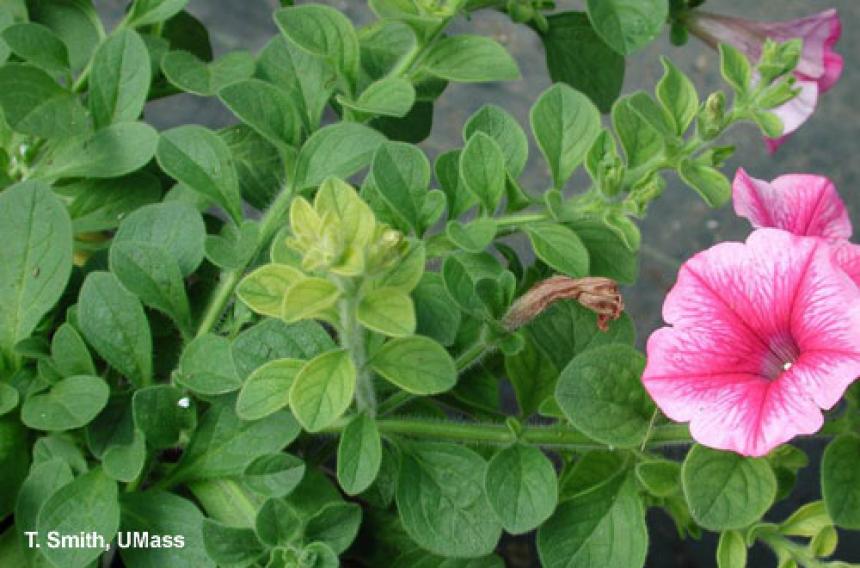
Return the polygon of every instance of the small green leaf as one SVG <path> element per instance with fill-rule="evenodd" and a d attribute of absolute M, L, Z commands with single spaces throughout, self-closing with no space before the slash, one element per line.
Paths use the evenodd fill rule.
<path fill-rule="evenodd" d="M 668 17 L 668 0 L 587 0 L 588 16 L 597 33 L 616 51 L 623 55 L 628 55 L 640 49 L 655 39 L 661 31 Z"/>
<path fill-rule="evenodd" d="M 293 183 L 296 190 L 317 186 L 328 177 L 347 178 L 369 164 L 377 148 L 385 139 L 379 132 L 366 126 L 350 122 L 341 122 L 318 129 L 303 145 L 296 163 Z"/>
<path fill-rule="evenodd" d="M 126 445 L 114 445 L 108 448 L 102 458 L 104 472 L 110 477 L 119 481 L 130 482 L 136 479 L 140 474 L 143 468 L 146 457 L 146 449 L 144 435 L 139 431 L 135 431 L 132 442 Z"/>
<path fill-rule="evenodd" d="M 343 553 L 354 540 L 358 533 L 362 517 L 362 509 L 357 503 L 332 503 L 325 506 L 308 521 L 305 527 L 305 538 L 312 542 L 325 543 L 337 554 Z"/>
<path fill-rule="evenodd" d="M 220 395 L 238 390 L 242 384 L 234 363 L 231 350 L 231 342 L 227 338 L 209 333 L 195 338 L 184 350 L 180 359 L 179 370 L 175 382 L 197 393 L 205 395 Z"/>
<path fill-rule="evenodd" d="M 383 78 L 367 86 L 355 101 L 351 101 L 339 96 L 338 100 L 343 106 L 362 113 L 385 116 L 398 117 L 403 117 L 407 115 L 415 102 L 415 90 L 411 83 L 403 78 Z"/>
<path fill-rule="evenodd" d="M 643 91 L 636 91 L 626 97 L 627 102 L 631 109 L 638 114 L 641 119 L 660 134 L 663 138 L 670 139 L 676 139 L 674 119 L 668 111 L 659 104 L 649 95 Z"/>
<path fill-rule="evenodd" d="M 442 190 L 445 194 L 448 204 L 448 219 L 456 219 L 478 203 L 477 196 L 467 189 L 460 175 L 460 168 L 461 150 L 453 150 L 439 155 L 434 166 L 434 171 Z"/>
<path fill-rule="evenodd" d="M 139 171 L 120 178 L 100 179 L 81 179 L 63 184 L 62 195 L 72 198 L 67 208 L 72 219 L 73 230 L 76 234 L 102 231 L 116 228 L 123 219 L 142 206 L 159 201 L 162 195 L 160 183 L 154 175 L 143 171 Z"/>
<path fill-rule="evenodd" d="M 317 4 L 306 5 L 284 8 L 275 12 L 274 18 L 277 25 L 286 38 L 302 50 L 330 61 L 349 81 L 354 81 L 358 74 L 359 51 L 358 38 L 351 22 L 343 13 L 331 7 Z"/>
<path fill-rule="evenodd" d="M 616 102 L 612 110 L 612 123 L 624 149 L 628 162 L 628 166 L 632 168 L 646 164 L 663 150 L 664 145 L 663 136 L 644 119 L 632 106 L 629 97 L 624 97 Z"/>
<path fill-rule="evenodd" d="M 679 463 L 673 461 L 663 460 L 642 461 L 636 465 L 635 471 L 638 481 L 653 495 L 659 497 L 667 497 L 678 492 L 680 488 L 680 477 L 681 467 Z"/>
<path fill-rule="evenodd" d="M 318 277 L 307 277 L 300 280 L 288 288 L 284 297 L 281 314 L 285 321 L 292 322 L 315 317 L 335 305 L 341 294 L 340 289 L 331 281 Z"/>
<path fill-rule="evenodd" d="M 287 289 L 305 276 L 298 270 L 284 264 L 267 264 L 255 270 L 243 278 L 237 288 L 237 296 L 250 308 L 256 312 L 273 317 L 280 317 L 284 299 Z"/>
<path fill-rule="evenodd" d="M 422 548 L 439 555 L 463 558 L 474 558 L 486 555 L 493 551 L 501 534 L 501 524 L 496 520 L 483 489 L 483 477 L 486 466 L 485 461 L 476 452 L 461 446 L 437 443 L 411 444 L 403 453 L 396 491 L 397 508 L 404 528 L 409 536 Z"/>
<path fill-rule="evenodd" d="M 486 37 L 474 35 L 458 35 L 444 38 L 432 45 L 423 62 L 423 70 L 434 76 L 451 81 L 462 82 L 483 82 L 520 80 L 520 73 L 516 62 L 506 50 L 496 41 Z"/>
<path fill-rule="evenodd" d="M 601 128 L 600 113 L 593 103 L 583 94 L 564 84 L 559 83 L 544 91 L 530 111 L 530 120 L 534 136 L 551 170 L 555 187 L 560 190 L 576 168 L 583 160 Z"/>
<path fill-rule="evenodd" d="M 161 69 L 167 79 L 180 90 L 202 96 L 215 96 L 223 87 L 242 80 L 247 79 L 253 75 L 255 66 L 253 57 L 250 53 L 243 51 L 236 51 L 230 52 L 214 61 L 206 63 L 187 51 L 170 51 L 161 59 Z"/>
<path fill-rule="evenodd" d="M 480 217 L 466 224 L 463 224 L 456 220 L 450 221 L 446 227 L 446 235 L 455 245 L 468 252 L 475 253 L 483 253 L 494 239 L 498 230 L 496 222 L 491 217 Z"/>
<path fill-rule="evenodd" d="M 414 334 L 416 326 L 415 310 L 412 300 L 408 294 L 393 288 L 384 287 L 375 289 L 363 295 L 359 302 L 356 313 L 358 321 L 365 327 L 378 333 L 393 337 L 402 337 Z"/>
<path fill-rule="evenodd" d="M 236 403 L 236 413 L 242 420 L 256 420 L 269 415 L 289 405 L 289 393 L 296 376 L 303 366 L 305 362 L 299 359 L 284 358 L 271 361 L 256 369 L 245 381 L 238 396 Z"/>
<path fill-rule="evenodd" d="M 189 0 L 136 0 L 133 4 L 130 12 L 128 16 L 128 24 L 136 27 L 140 27 L 155 24 L 167 20 L 181 12 Z"/>
<path fill-rule="evenodd" d="M 625 71 L 624 57 L 608 46 L 594 30 L 585 13 L 577 12 L 565 12 L 547 16 L 548 30 L 541 35 L 545 49 L 547 65 L 552 81 L 565 83 L 589 97 L 602 113 L 607 113 L 621 92 Z"/>
<path fill-rule="evenodd" d="M 211 131 L 201 126 L 193 125 L 184 125 L 162 132 L 156 150 L 156 159 L 164 171 L 188 187 L 213 200 L 226 210 L 235 222 L 239 223 L 242 218 L 241 202 L 237 176 L 230 151 L 225 142 Z"/>
<path fill-rule="evenodd" d="M 34 177 L 50 180 L 75 177 L 108 178 L 118 177 L 134 171 L 146 165 L 153 158 L 158 140 L 158 133 L 150 126 L 141 122 L 124 122 L 107 126 L 93 133 L 70 138 L 62 142 L 52 150 L 48 159 L 36 163 Z"/>
<path fill-rule="evenodd" d="M 540 450 L 534 447 L 516 444 L 498 452 L 488 463 L 484 479 L 484 487 L 490 503 L 506 531 L 512 534 L 521 534 L 533 530 L 549 518 L 557 504 L 557 480 L 554 466 Z"/>
<path fill-rule="evenodd" d="M 561 503 L 552 517 L 538 530 L 537 543 L 541 564 L 547 568 L 590 568 L 594 566 L 626 568 L 639 568 L 644 566 L 648 545 L 648 536 L 643 507 L 631 475 L 625 472 L 620 472 L 591 490 L 582 492 Z"/>
<path fill-rule="evenodd" d="M 299 113 L 289 96 L 277 87 L 258 79 L 248 79 L 233 83 L 220 89 L 217 94 L 221 101 L 241 120 L 269 141 L 278 146 L 298 146 L 302 125 Z"/>
<path fill-rule="evenodd" d="M 107 403 L 109 392 L 107 384 L 98 377 L 81 375 L 67 378 L 57 383 L 45 394 L 38 394 L 27 399 L 22 406 L 21 419 L 29 427 L 40 430 L 51 431 L 61 431 L 79 428 L 92 421 Z"/>
<path fill-rule="evenodd" d="M 303 520 L 295 509 L 282 499 L 269 499 L 263 505 L 257 514 L 255 522 L 255 530 L 262 543 L 275 547 L 281 546 L 281 550 L 285 550 L 300 539 L 303 526 Z M 274 562 L 270 558 L 270 563 Z"/>
<path fill-rule="evenodd" d="M 334 343 L 331 337 L 321 325 L 313 321 L 305 321 L 289 324 L 277 319 L 264 319 L 263 321 L 243 331 L 233 342 L 232 348 L 234 361 L 241 377 L 246 377 L 257 368 L 269 361 L 285 358 L 309 359 L 334 347 Z"/>
<path fill-rule="evenodd" d="M 106 476 L 100 468 L 96 468 L 62 487 L 46 501 L 38 516 L 39 545 L 42 553 L 52 564 L 72 568 L 84 568 L 105 552 L 102 547 L 82 547 L 76 548 L 54 547 L 48 546 L 48 539 L 50 534 L 75 535 L 81 533 L 81 527 L 85 527 L 104 538 L 105 542 L 111 542 L 118 531 L 120 520 L 120 511 L 116 482 Z"/>
<path fill-rule="evenodd" d="M 553 395 L 558 375 L 558 371 L 550 359 L 539 350 L 531 338 L 527 335 L 523 348 L 517 354 L 505 356 L 505 371 L 514 388 L 521 415 L 527 417 L 535 413 L 542 402 Z"/>
<path fill-rule="evenodd" d="M 720 57 L 720 68 L 722 76 L 733 88 L 737 93 L 742 94 L 746 92 L 750 84 L 752 76 L 752 70 L 750 62 L 744 54 L 736 48 L 728 44 L 723 43 L 718 46 Z"/>
<path fill-rule="evenodd" d="M 453 387 L 457 379 L 457 374 L 454 362 L 446 350 L 430 338 L 419 336 L 391 339 L 373 355 L 370 365 L 377 373 L 395 385 L 411 393 L 421 395 L 429 395 L 447 391 Z"/>
<path fill-rule="evenodd" d="M 245 266 L 252 261 L 257 249 L 259 238 L 259 227 L 257 223 L 246 219 L 239 228 L 232 223 L 224 224 L 219 235 L 207 235 L 204 247 L 206 256 L 213 264 L 225 270 L 244 270 Z"/>
<path fill-rule="evenodd" d="M 427 272 L 422 277 L 420 282 L 412 292 L 417 321 L 416 332 L 429 337 L 446 346 L 453 344 L 460 325 L 461 315 L 460 310 L 449 302 L 442 276 L 437 273 Z"/>
<path fill-rule="evenodd" d="M 114 33 L 99 46 L 93 57 L 88 86 L 89 106 L 96 128 L 101 128 L 112 123 L 135 120 L 140 116 L 148 95 L 151 77 L 150 58 L 146 46 L 140 36 L 134 30 L 124 29 Z"/>
<path fill-rule="evenodd" d="M 182 390 L 170 385 L 156 385 L 135 391 L 132 400 L 132 411 L 134 426 L 144 434 L 147 444 L 156 449 L 168 448 L 177 444 L 184 430 L 193 430 L 196 423 L 196 411 Z"/>
<path fill-rule="evenodd" d="M 11 24 L 2 31 L 2 40 L 15 55 L 49 72 L 56 73 L 68 72 L 70 67 L 68 49 L 61 39 L 49 28 L 41 24 L 29 22 Z"/>
<path fill-rule="evenodd" d="M 515 118 L 502 108 L 488 103 L 482 107 L 469 118 L 463 129 L 463 137 L 466 142 L 477 132 L 483 132 L 496 141 L 504 156 L 507 170 L 514 179 L 519 176 L 525 167 L 528 156 L 528 140 L 526 135 Z"/>
<path fill-rule="evenodd" d="M 717 568 L 745 568 L 747 565 L 747 547 L 743 536 L 740 532 L 733 530 L 723 531 L 720 537 L 716 555 Z"/>
<path fill-rule="evenodd" d="M 564 225 L 552 223 L 541 223 L 527 226 L 526 230 L 536 255 L 544 262 L 558 272 L 574 277 L 582 277 L 589 274 L 589 253 L 578 236 L 574 231 Z"/>
<path fill-rule="evenodd" d="M 674 122 L 676 135 L 682 136 L 689 127 L 698 112 L 699 104 L 697 91 L 691 80 L 667 58 L 663 57 L 661 61 L 664 68 L 664 74 L 658 83 L 656 89 L 656 95 L 664 109 L 672 115 Z"/>
<path fill-rule="evenodd" d="M 591 218 L 582 218 L 566 223 L 577 235 L 587 250 L 589 258 L 589 274 L 595 276 L 602 276 L 611 278 L 621 283 L 631 284 L 635 282 L 638 274 L 638 256 L 635 250 L 631 250 L 620 236 L 606 222 Z"/>
<path fill-rule="evenodd" d="M 860 528 L 860 473 L 860 437 L 853 435 L 843 435 L 834 439 L 826 448 L 821 467 L 821 484 L 823 498 L 828 512 L 836 525 L 843 528 L 855 530 Z"/>
<path fill-rule="evenodd" d="M 265 553 L 265 548 L 256 535 L 253 529 L 229 526 L 206 517 L 203 522 L 202 529 L 204 546 L 208 556 L 220 566 L 251 566 Z"/>
<path fill-rule="evenodd" d="M 488 135 L 479 131 L 474 134 L 468 141 L 460 156 L 460 162 L 459 171 L 466 188 L 472 193 L 477 196 L 483 208 L 488 214 L 492 214 L 496 209 L 505 191 L 506 176 L 505 171 L 505 157 L 496 141 Z"/>
<path fill-rule="evenodd" d="M 38 513 L 48 499 L 62 487 L 73 481 L 74 476 L 70 467 L 65 461 L 59 458 L 53 458 L 43 462 L 34 464 L 20 488 L 15 505 L 15 527 L 20 532 L 37 530 Z"/>
<path fill-rule="evenodd" d="M 382 458 L 382 446 L 375 420 L 366 414 L 362 413 L 354 417 L 342 431 L 337 452 L 337 478 L 342 489 L 349 495 L 356 495 L 366 490 L 376 478 L 380 469 Z"/>
<path fill-rule="evenodd" d="M 4 85 L 0 93 L 0 104 L 5 120 L 12 129 L 21 133 L 49 139 L 56 139 L 83 134 L 89 127 L 89 120 L 83 107 L 75 96 L 61 86 L 46 72 L 29 64 L 10 63 L 0 67 L 0 84 Z"/>
<path fill-rule="evenodd" d="M 257 458 L 244 470 L 243 481 L 253 490 L 269 497 L 278 498 L 284 497 L 292 492 L 298 485 L 304 476 L 306 467 L 302 460 L 292 455 L 284 453 L 275 453 Z"/>
<path fill-rule="evenodd" d="M 684 493 L 693 519 L 704 528 L 711 530 L 741 529 L 760 519 L 773 502 L 777 486 L 775 477 L 766 460 L 758 458 L 747 458 L 731 452 L 716 451 L 697 445 L 688 452 L 682 468 L 682 480 Z"/>
<path fill-rule="evenodd" d="M 5 383 L 0 383 L 0 417 L 14 410 L 18 405 L 20 396 L 17 389 Z"/>
<path fill-rule="evenodd" d="M 587 350 L 573 358 L 560 374 L 555 393 L 557 402 L 573 425 L 590 437 L 609 445 L 621 447 L 634 447 L 640 445 L 647 434 L 654 407 L 640 380 L 645 363 L 644 357 L 636 350 L 625 345 L 608 345 Z"/>
<path fill-rule="evenodd" d="M 320 431 L 340 417 L 351 404 L 355 388 L 356 371 L 348 352 L 343 350 L 332 350 L 317 356 L 305 364 L 296 376 L 290 391 L 290 406 L 296 418 L 308 432 Z"/>
<path fill-rule="evenodd" d="M 431 176 L 430 163 L 422 151 L 413 145 L 400 142 L 384 142 L 376 149 L 371 168 L 374 186 L 388 207 L 404 222 L 407 229 L 416 229 L 420 223 L 420 215 Z"/>
<path fill-rule="evenodd" d="M 78 319 L 81 330 L 90 345 L 113 367 L 139 386 L 148 382 L 152 375 L 152 340 L 148 321 L 139 300 L 122 286 L 115 275 L 105 272 L 92 272 L 86 278 L 80 292 L 78 306 Z"/>
<path fill-rule="evenodd" d="M 731 197 L 731 183 L 718 169 L 689 159 L 681 160 L 678 171 L 679 177 L 690 187 L 695 190 L 710 207 L 719 207 L 726 203 Z"/>

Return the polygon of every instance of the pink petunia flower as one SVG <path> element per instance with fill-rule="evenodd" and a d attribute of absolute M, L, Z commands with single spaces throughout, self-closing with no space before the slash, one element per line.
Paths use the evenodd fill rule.
<path fill-rule="evenodd" d="M 768 38 L 781 42 L 796 38 L 803 39 L 803 49 L 795 73 L 800 94 L 789 102 L 772 110 L 783 122 L 783 135 L 775 139 L 764 139 L 771 154 L 814 112 L 819 95 L 833 87 L 841 75 L 843 67 L 843 58 L 832 49 L 841 36 L 841 24 L 837 11 L 830 9 L 804 18 L 775 22 L 763 22 L 697 11 L 692 12 L 688 23 L 690 31 L 714 48 L 720 43 L 730 44 L 744 53 L 751 61 L 756 62 L 760 58 L 764 41 Z"/>
<path fill-rule="evenodd" d="M 745 243 L 721 243 L 694 256 L 681 267 L 677 282 L 663 304 L 663 319 L 670 325 L 654 332 L 647 343 L 648 361 L 642 378 L 645 388 L 665 415 L 674 421 L 689 422 L 692 437 L 704 445 L 757 457 L 798 435 L 815 433 L 823 424 L 822 410 L 833 407 L 860 372 L 860 290 L 834 263 L 829 244 L 823 239 L 800 237 L 775 229 L 755 230 Z"/>
<path fill-rule="evenodd" d="M 751 177 L 742 167 L 737 171 L 733 184 L 733 199 L 734 209 L 737 214 L 748 219 L 755 228 L 771 227 L 781 229 L 799 236 L 819 237 L 827 240 L 834 252 L 835 260 L 860 287 L 860 246 L 847 242 L 852 234 L 852 225 L 846 209 L 831 180 L 826 177 L 808 174 L 791 174 L 780 176 L 769 182 Z"/>

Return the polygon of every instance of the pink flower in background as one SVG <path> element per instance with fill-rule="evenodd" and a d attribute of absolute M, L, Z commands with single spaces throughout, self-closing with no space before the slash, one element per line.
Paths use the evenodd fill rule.
<path fill-rule="evenodd" d="M 824 239 L 800 237 L 775 229 L 755 230 L 745 243 L 722 243 L 698 254 L 681 266 L 677 282 L 663 304 L 663 319 L 670 325 L 654 332 L 647 343 L 648 361 L 642 378 L 645 388 L 665 415 L 674 421 L 689 422 L 692 437 L 704 445 L 757 457 L 798 435 L 815 433 L 823 423 L 821 410 L 833 407 L 860 372 L 860 291 L 834 262 L 830 246 Z"/>
<path fill-rule="evenodd" d="M 767 148 L 773 153 L 814 111 L 819 95 L 827 91 L 838 81 L 843 69 L 843 58 L 832 49 L 841 36 L 841 23 L 837 11 L 830 9 L 804 18 L 775 22 L 763 22 L 696 11 L 690 13 L 689 30 L 714 48 L 720 43 L 730 44 L 744 53 L 753 62 L 757 62 L 761 55 L 763 42 L 768 38 L 781 42 L 796 38 L 803 39 L 802 54 L 795 73 L 801 92 L 797 97 L 772 111 L 782 120 L 784 126 L 783 135 L 776 139 L 766 139 Z"/>
<path fill-rule="evenodd" d="M 755 228 L 771 227 L 784 230 L 799 236 L 821 237 L 830 244 L 836 261 L 860 287 L 860 246 L 847 242 L 852 234 L 852 225 L 845 207 L 832 182 L 826 177 L 808 174 L 791 174 L 780 176 L 769 182 L 751 177 L 742 168 L 737 171 L 733 184 L 733 199 L 734 209 L 737 214 L 748 219 Z"/>

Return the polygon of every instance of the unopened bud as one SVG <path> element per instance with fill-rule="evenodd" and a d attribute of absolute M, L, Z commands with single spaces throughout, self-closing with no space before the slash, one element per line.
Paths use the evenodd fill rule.
<path fill-rule="evenodd" d="M 519 298 L 511 307 L 503 319 L 503 326 L 512 331 L 533 320 L 556 301 L 568 299 L 576 300 L 581 305 L 597 314 L 597 328 L 604 332 L 608 330 L 608 322 L 619 318 L 624 308 L 624 303 L 616 282 L 610 278 L 598 277 L 573 278 L 565 276 L 554 276 L 538 283 Z"/>
<path fill-rule="evenodd" d="M 699 114 L 698 121 L 698 125 L 701 137 L 705 140 L 710 140 L 716 137 L 722 130 L 724 125 L 726 100 L 725 94 L 720 90 L 709 95 L 702 110 Z"/>
<path fill-rule="evenodd" d="M 758 70 L 765 84 L 772 82 L 775 79 L 793 70 L 796 66 L 800 58 L 802 46 L 802 41 L 798 39 L 787 41 L 783 43 L 777 43 L 768 38 L 763 45 L 762 50 L 762 54 L 758 66 Z"/>

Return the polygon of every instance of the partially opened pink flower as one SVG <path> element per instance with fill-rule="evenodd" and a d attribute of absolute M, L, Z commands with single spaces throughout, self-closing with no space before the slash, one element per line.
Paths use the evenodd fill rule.
<path fill-rule="evenodd" d="M 823 176 L 807 174 L 791 174 L 780 176 L 769 182 L 751 177 L 742 168 L 737 171 L 733 184 L 733 199 L 734 209 L 737 214 L 748 219 L 755 228 L 771 227 L 781 229 L 799 236 L 821 237 L 830 243 L 837 262 L 860 287 L 860 246 L 847 242 L 852 234 L 852 225 L 846 209 L 831 180 Z"/>
<path fill-rule="evenodd" d="M 860 372 L 860 291 L 834 263 L 830 248 L 824 239 L 799 237 L 778 229 L 755 230 L 745 243 L 722 243 L 696 255 L 681 267 L 677 282 L 663 305 L 663 316 L 668 326 L 654 332 L 647 343 L 648 360 L 642 381 L 659 408 L 672 420 L 690 423 L 691 436 L 704 445 L 757 457 L 798 435 L 815 433 L 823 423 L 821 410 L 833 407 Z"/>
<path fill-rule="evenodd" d="M 763 22 L 697 11 L 690 13 L 689 30 L 714 48 L 720 43 L 730 44 L 743 52 L 751 61 L 756 62 L 761 55 L 764 42 L 768 38 L 780 42 L 796 38 L 803 39 L 803 49 L 795 73 L 801 92 L 796 98 L 772 111 L 783 121 L 783 135 L 776 139 L 765 139 L 771 153 L 814 112 L 819 95 L 827 91 L 838 81 L 843 69 L 843 58 L 832 49 L 841 36 L 841 23 L 837 11 L 830 9 L 804 18 L 774 22 Z"/>

